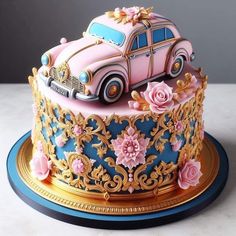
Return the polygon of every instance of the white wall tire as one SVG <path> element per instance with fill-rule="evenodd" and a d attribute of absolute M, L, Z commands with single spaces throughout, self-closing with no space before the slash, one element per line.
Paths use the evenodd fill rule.
<path fill-rule="evenodd" d="M 114 103 L 118 101 L 123 93 L 124 91 L 124 85 L 123 78 L 119 75 L 111 75 L 104 81 L 101 87 L 99 95 L 101 102 L 108 104 Z"/>
<path fill-rule="evenodd" d="M 169 73 L 172 78 L 175 78 L 179 76 L 182 72 L 184 68 L 184 58 L 182 56 L 178 56 L 178 58 L 177 56 L 171 66 L 170 71 L 170 73 Z"/>

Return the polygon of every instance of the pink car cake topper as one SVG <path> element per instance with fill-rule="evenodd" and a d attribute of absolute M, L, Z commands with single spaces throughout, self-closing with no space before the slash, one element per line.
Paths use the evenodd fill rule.
<path fill-rule="evenodd" d="M 122 94 L 164 75 L 169 75 L 174 78 L 180 75 L 183 70 L 185 61 L 190 62 L 195 58 L 191 43 L 187 40 L 181 37 L 174 23 L 162 16 L 152 12 L 152 8 L 134 7 L 129 8 L 118 8 L 92 20 L 87 30 L 80 39 L 73 41 L 64 40 L 61 44 L 49 50 L 41 56 L 42 67 L 39 71 L 40 78 L 52 89 L 64 96 L 76 99 L 88 101 L 100 100 L 105 103 L 113 103 L 119 100 Z"/>

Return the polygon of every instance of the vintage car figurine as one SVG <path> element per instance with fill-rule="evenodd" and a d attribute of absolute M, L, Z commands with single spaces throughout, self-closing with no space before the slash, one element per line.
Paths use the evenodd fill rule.
<path fill-rule="evenodd" d="M 181 37 L 174 23 L 160 15 L 152 12 L 152 8 L 134 7 L 130 8 L 118 8 L 92 20 L 87 30 L 80 39 L 69 42 L 64 38 L 61 39 L 61 44 L 47 51 L 41 58 L 42 66 L 39 72 L 40 77 L 50 88 L 67 97 L 82 100 L 89 101 L 100 100 L 106 103 L 114 103 L 121 97 L 122 93 L 127 92 L 161 76 L 166 75 L 173 77 L 179 76 L 183 70 L 185 61 L 190 62 L 195 58 L 191 43 L 187 40 Z"/>

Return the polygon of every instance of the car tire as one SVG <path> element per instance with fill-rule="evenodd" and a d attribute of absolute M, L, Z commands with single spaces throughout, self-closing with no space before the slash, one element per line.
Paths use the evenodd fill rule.
<path fill-rule="evenodd" d="M 177 56 L 171 66 L 169 75 L 173 78 L 175 78 L 179 76 L 182 72 L 184 68 L 184 58 L 182 56 L 178 56 L 178 58 Z"/>
<path fill-rule="evenodd" d="M 119 75 L 112 75 L 107 78 L 106 78 L 101 87 L 99 95 L 100 101 L 106 104 L 109 104 L 117 102 L 123 93 L 124 91 L 124 82 L 123 78 Z"/>

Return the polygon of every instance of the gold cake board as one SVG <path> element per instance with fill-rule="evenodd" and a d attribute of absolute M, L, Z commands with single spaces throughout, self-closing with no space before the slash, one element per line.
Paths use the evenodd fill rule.
<path fill-rule="evenodd" d="M 188 202 L 196 198 L 211 186 L 218 173 L 220 165 L 220 157 L 214 144 L 207 135 L 205 138 L 203 144 L 203 149 L 200 156 L 202 176 L 198 185 L 185 190 L 177 188 L 164 194 L 158 195 L 155 197 L 144 199 L 133 199 L 132 194 L 130 194 L 130 200 L 121 201 L 109 201 L 87 198 L 78 195 L 64 190 L 47 181 L 39 181 L 33 177 L 30 172 L 29 162 L 32 157 L 32 144 L 29 136 L 22 144 L 16 156 L 16 163 L 18 174 L 25 185 L 33 191 L 33 192 L 47 200 L 67 208 L 79 211 L 96 214 L 109 215 L 133 215 L 144 214 L 161 211 L 179 206 Z"/>

